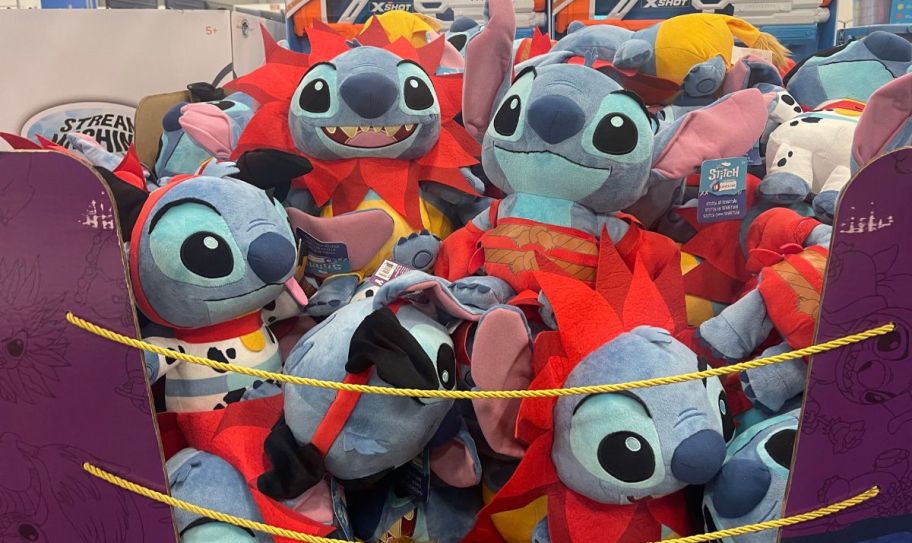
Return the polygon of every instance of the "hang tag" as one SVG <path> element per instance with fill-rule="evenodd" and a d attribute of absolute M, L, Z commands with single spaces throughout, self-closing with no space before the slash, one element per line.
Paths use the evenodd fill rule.
<path fill-rule="evenodd" d="M 346 540 L 354 541 L 354 535 L 348 515 L 344 494 L 344 490 L 338 482 L 334 478 L 330 478 L 330 491 L 334 516 L 338 530 L 342 532 Z"/>
<path fill-rule="evenodd" d="M 297 232 L 302 240 L 302 250 L 306 257 L 306 264 L 305 273 L 314 277 L 323 278 L 333 275 L 348 273 L 352 271 L 345 243 L 336 243 L 324 242 L 298 228 Z"/>
<path fill-rule="evenodd" d="M 743 219 L 746 215 L 747 210 L 746 199 L 746 184 L 748 164 L 748 157 L 741 157 L 704 161 L 701 171 L 700 189 L 698 199 L 698 222 L 703 223 L 710 223 Z"/>
<path fill-rule="evenodd" d="M 413 269 L 411 268 L 388 260 L 384 260 L 375 273 L 363 283 L 353 297 L 351 302 L 355 302 L 367 298 L 373 297 L 382 285 L 403 274 Z"/>
<path fill-rule="evenodd" d="M 430 486 L 430 450 L 426 448 L 422 454 L 416 457 L 408 464 L 401 468 L 400 484 L 402 489 L 407 491 L 414 501 L 415 504 L 421 504 L 426 502 L 429 496 Z"/>
<path fill-rule="evenodd" d="M 760 58 L 770 64 L 773 64 L 773 56 L 771 51 L 737 46 L 733 46 L 731 64 L 737 63 L 741 59 L 748 56 L 752 56 Z"/>
<path fill-rule="evenodd" d="M 765 162 L 764 157 L 761 156 L 760 151 L 760 143 L 761 142 L 757 141 L 754 146 L 747 154 L 748 163 L 751 167 L 764 165 Z"/>

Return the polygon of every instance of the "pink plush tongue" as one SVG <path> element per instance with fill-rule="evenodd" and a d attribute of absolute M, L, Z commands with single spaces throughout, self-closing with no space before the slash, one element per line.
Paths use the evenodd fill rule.
<path fill-rule="evenodd" d="M 294 276 L 285 282 L 285 286 L 289 293 L 299 306 L 304 307 L 309 303 L 308 298 Z"/>
<path fill-rule="evenodd" d="M 395 143 L 396 139 L 394 137 L 386 135 L 383 131 L 378 132 L 372 131 L 367 131 L 365 132 L 360 132 L 346 142 L 347 145 L 361 147 L 381 147 Z"/>

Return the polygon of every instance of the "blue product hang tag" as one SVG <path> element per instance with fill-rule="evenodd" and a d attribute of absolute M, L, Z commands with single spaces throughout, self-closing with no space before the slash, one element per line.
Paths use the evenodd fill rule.
<path fill-rule="evenodd" d="M 353 530 L 349 519 L 344 495 L 344 491 L 339 484 L 334 478 L 330 478 L 329 486 L 335 522 L 338 529 L 348 541 L 355 541 Z"/>
<path fill-rule="evenodd" d="M 710 223 L 743 219 L 747 214 L 746 195 L 746 184 L 748 164 L 747 156 L 705 161 L 702 167 L 699 193 L 698 198 L 698 222 L 703 223 Z"/>
<path fill-rule="evenodd" d="M 428 498 L 430 490 L 430 450 L 426 448 L 422 454 L 416 457 L 408 464 L 402 467 L 402 480 L 403 485 L 416 504 L 425 503 Z"/>
<path fill-rule="evenodd" d="M 750 166 L 759 166 L 764 165 L 765 161 L 760 152 L 760 144 L 758 140 L 755 144 L 753 148 L 748 152 L 747 156 L 748 162 Z"/>
<path fill-rule="evenodd" d="M 301 249 L 306 258 L 305 274 L 315 277 L 323 278 L 333 275 L 348 273 L 352 271 L 345 243 L 324 242 L 301 230 L 296 229 L 302 241 Z"/>

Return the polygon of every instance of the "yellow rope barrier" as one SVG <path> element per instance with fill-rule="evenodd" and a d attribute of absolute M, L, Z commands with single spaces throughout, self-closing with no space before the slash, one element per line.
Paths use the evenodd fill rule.
<path fill-rule="evenodd" d="M 148 488 L 129 481 L 86 462 L 82 466 L 86 472 L 112 485 L 158 502 L 225 523 L 269 534 L 307 543 L 350 543 L 343 540 L 315 536 L 272 526 L 201 507 Z M 806 513 L 756 524 L 687 537 L 668 540 L 655 543 L 700 543 L 707 542 L 723 537 L 735 536 L 789 526 L 821 518 L 850 508 L 873 498 L 879 494 L 879 487 L 872 488 L 849 499 Z"/>
<path fill-rule="evenodd" d="M 175 351 L 129 337 L 101 327 L 67 312 L 66 318 L 69 323 L 88 332 L 111 341 L 171 358 L 209 367 L 223 372 L 228 371 L 267 380 L 320 388 L 390 396 L 459 399 L 511 399 L 540 398 L 622 392 L 627 390 L 667 385 L 731 374 L 817 354 L 887 334 L 894 330 L 895 325 L 891 323 L 806 348 L 742 363 L 690 373 L 614 384 L 607 384 L 555 389 L 527 390 L 479 390 L 473 391 L 409 389 L 335 382 L 271 372 L 229 364 Z"/>
<path fill-rule="evenodd" d="M 793 516 L 714 532 L 662 541 L 657 543 L 703 543 L 726 537 L 733 537 L 756 532 L 781 528 L 818 519 L 844 510 L 853 507 L 877 496 L 881 490 L 875 486 L 866 491 L 846 500 L 832 504 L 810 512 Z"/>

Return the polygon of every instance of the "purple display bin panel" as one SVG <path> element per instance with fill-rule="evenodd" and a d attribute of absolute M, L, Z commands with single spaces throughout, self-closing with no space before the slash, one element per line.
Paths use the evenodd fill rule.
<path fill-rule="evenodd" d="M 165 543 L 177 541 L 169 508 L 113 486 L 82 471 L 86 461 L 162 492 L 166 486 L 160 445 L 150 403 L 141 352 L 103 340 L 66 323 L 66 310 L 125 335 L 136 337 L 136 326 L 111 199 L 102 179 L 83 162 L 55 151 L 0 152 L 0 541 L 68 543 Z"/>
<path fill-rule="evenodd" d="M 834 226 L 834 235 L 816 341 L 822 342 L 892 322 L 897 326 L 893 333 L 813 357 L 785 511 L 790 516 L 849 498 L 877 485 L 881 495 L 840 513 L 784 530 L 781 541 L 791 543 L 889 543 L 912 542 L 912 350 L 909 343 L 912 326 L 912 210 L 912 149 L 903 149 L 879 158 L 861 171 L 844 191 Z"/>

